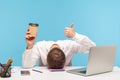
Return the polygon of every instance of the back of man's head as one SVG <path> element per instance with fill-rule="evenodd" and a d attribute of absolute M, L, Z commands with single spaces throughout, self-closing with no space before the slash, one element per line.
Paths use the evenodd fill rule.
<path fill-rule="evenodd" d="M 66 60 L 64 52 L 60 49 L 58 48 L 54 48 L 50 50 L 47 56 L 47 58 L 48 68 L 53 69 L 59 69 L 63 68 Z"/>

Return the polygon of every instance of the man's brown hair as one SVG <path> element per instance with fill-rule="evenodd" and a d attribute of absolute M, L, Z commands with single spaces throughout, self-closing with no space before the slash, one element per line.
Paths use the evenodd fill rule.
<path fill-rule="evenodd" d="M 54 48 L 50 50 L 47 56 L 47 58 L 48 68 L 53 69 L 59 69 L 63 68 L 66 60 L 64 52 L 60 49 L 58 48 Z"/>

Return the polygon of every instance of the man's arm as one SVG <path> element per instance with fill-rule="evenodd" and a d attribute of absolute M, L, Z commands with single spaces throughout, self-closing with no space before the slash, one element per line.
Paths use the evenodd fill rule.
<path fill-rule="evenodd" d="M 24 52 L 22 58 L 23 56 L 22 61 L 23 68 L 32 68 L 36 63 L 36 62 L 39 58 L 40 57 L 39 52 L 37 46 L 38 45 L 34 45 L 32 49 L 26 49 Z"/>
<path fill-rule="evenodd" d="M 89 53 L 90 48 L 94 46 L 96 46 L 96 44 L 86 36 L 81 34 L 76 33 L 74 37 L 72 38 L 76 43 L 77 44 L 73 44 L 73 48 L 75 52 L 85 53 Z"/>
<path fill-rule="evenodd" d="M 97 45 L 91 40 L 86 36 L 85 35 L 79 34 L 74 31 L 74 27 L 73 26 L 69 28 L 65 28 L 65 35 L 66 35 L 66 37 L 68 37 L 68 38 L 72 38 L 73 40 L 75 40 L 67 45 L 70 47 L 70 46 L 72 46 L 72 50 L 74 52 L 86 53 L 86 52 L 89 52 L 90 48 Z M 74 41 L 75 41 L 75 42 Z"/>
<path fill-rule="evenodd" d="M 35 65 L 36 61 L 38 58 L 37 53 L 38 55 L 37 46 L 36 44 L 34 47 L 34 44 L 37 34 L 34 36 L 31 35 L 31 32 L 30 27 L 32 26 L 29 26 L 28 30 L 27 30 L 25 38 L 27 45 L 26 50 L 24 52 L 22 58 L 23 56 L 22 63 L 23 67 L 26 68 L 31 68 Z"/>

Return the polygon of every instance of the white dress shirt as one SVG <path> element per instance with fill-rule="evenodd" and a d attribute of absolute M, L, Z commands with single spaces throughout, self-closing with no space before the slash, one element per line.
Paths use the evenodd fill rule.
<path fill-rule="evenodd" d="M 94 42 L 90 40 L 87 36 L 76 33 L 74 37 L 72 39 L 74 40 L 59 40 L 55 42 L 56 41 L 40 41 L 35 44 L 32 49 L 26 50 L 25 51 L 23 54 L 23 67 L 26 68 L 31 68 L 37 63 L 35 62 L 39 60 L 41 65 L 44 66 L 48 65 L 47 64 L 47 55 L 49 51 L 51 46 L 54 44 L 58 44 L 65 54 L 66 59 L 65 66 L 69 65 L 71 63 L 72 57 L 74 53 L 88 53 L 90 49 L 90 47 L 96 46 Z"/>

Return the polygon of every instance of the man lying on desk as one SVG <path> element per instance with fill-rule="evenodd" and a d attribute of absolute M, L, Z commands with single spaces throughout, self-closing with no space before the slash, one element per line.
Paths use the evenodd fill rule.
<path fill-rule="evenodd" d="M 95 43 L 90 40 L 87 36 L 80 34 L 78 34 L 78 33 L 74 31 L 74 27 L 72 26 L 68 28 L 67 29 L 66 27 L 64 32 L 66 37 L 73 39 L 74 40 L 59 40 L 55 42 L 53 41 L 41 41 L 37 42 L 34 46 L 34 44 L 37 34 L 34 36 L 31 35 L 30 27 L 32 26 L 37 27 L 38 27 L 38 24 L 30 23 L 25 37 L 27 45 L 25 52 L 23 54 L 23 67 L 26 68 L 31 68 L 35 65 L 36 61 L 38 61 L 39 59 L 40 65 L 41 66 L 46 66 L 51 69 L 60 69 L 64 67 L 65 66 L 70 66 L 71 64 L 72 57 L 74 53 L 84 53 L 89 52 L 90 48 L 91 47 L 95 46 Z"/>

